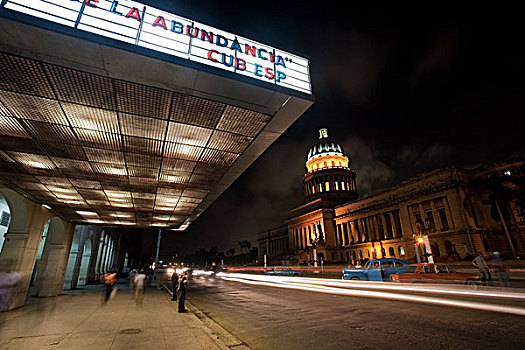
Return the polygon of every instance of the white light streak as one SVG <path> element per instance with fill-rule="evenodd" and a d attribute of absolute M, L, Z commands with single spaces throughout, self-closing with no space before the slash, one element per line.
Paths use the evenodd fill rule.
<path fill-rule="evenodd" d="M 352 281 L 348 283 L 325 280 L 270 276 L 265 276 L 241 274 L 229 274 L 219 273 L 218 276 L 225 280 L 254 285 L 258 285 L 334 294 L 375 298 L 424 303 L 437 305 L 458 307 L 511 314 L 525 316 L 525 309 L 521 308 L 499 305 L 459 300 L 447 299 L 417 295 L 395 293 L 379 291 L 367 290 L 362 288 L 373 289 L 396 289 L 402 291 L 413 291 L 432 293 L 444 293 L 447 289 L 433 287 L 427 288 L 391 285 L 386 285 L 380 288 L 375 284 L 362 284 L 351 286 Z M 472 296 L 495 297 L 525 299 L 523 294 L 507 292 L 466 291 L 450 290 L 451 294 L 456 294 Z M 331 284 L 338 287 L 327 286 Z M 361 288 L 358 290 L 350 288 Z"/>

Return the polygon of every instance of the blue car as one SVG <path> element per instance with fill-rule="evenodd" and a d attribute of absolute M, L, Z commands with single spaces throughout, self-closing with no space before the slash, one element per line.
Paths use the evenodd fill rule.
<path fill-rule="evenodd" d="M 287 266 L 277 266 L 270 270 L 266 270 L 264 273 L 267 275 L 286 276 L 298 276 L 302 275 L 302 271 L 300 270 L 294 270 L 291 268 Z"/>
<path fill-rule="evenodd" d="M 404 273 L 408 268 L 408 264 L 403 260 L 392 258 L 385 258 L 381 259 L 374 259 L 370 260 L 361 268 L 346 268 L 342 269 L 343 275 L 342 279 L 347 280 L 381 281 L 390 281 L 390 275 L 395 274 Z"/>

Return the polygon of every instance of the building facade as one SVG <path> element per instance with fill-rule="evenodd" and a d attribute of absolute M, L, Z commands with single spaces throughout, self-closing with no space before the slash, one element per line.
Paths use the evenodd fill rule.
<path fill-rule="evenodd" d="M 525 255 L 524 180 L 525 159 L 521 157 L 471 169 L 452 167 L 441 168 L 415 176 L 390 189 L 358 200 L 355 182 L 356 173 L 350 168 L 349 158 L 338 144 L 328 139 L 326 129 L 322 129 L 319 142 L 310 149 L 306 164 L 307 172 L 303 180 L 306 200 L 304 204 L 290 211 L 286 222 L 288 245 L 274 253 L 282 260 L 289 259 L 292 263 L 305 264 L 324 262 L 356 264 L 365 259 L 388 257 L 396 257 L 410 262 L 427 261 L 452 261 L 472 259 L 479 251 L 485 254 L 498 250 L 507 259 L 517 259 Z M 262 255 L 271 234 L 274 230 L 259 232 L 259 246 Z"/>

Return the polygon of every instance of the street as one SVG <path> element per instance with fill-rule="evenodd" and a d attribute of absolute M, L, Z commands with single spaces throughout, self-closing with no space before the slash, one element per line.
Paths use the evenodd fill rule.
<path fill-rule="evenodd" d="M 484 349 L 489 348 L 522 349 L 525 342 L 525 335 L 522 331 L 525 321 L 525 317 L 503 313 L 411 302 L 339 295 L 245 284 L 216 278 L 194 278 L 189 285 L 189 301 L 216 322 L 253 349 L 303 349 L 307 347 L 322 349 L 395 349 L 399 348 L 414 349 L 428 348 L 437 349 Z M 525 307 L 523 300 L 497 300 L 493 304 Z M 474 300 L 492 303 L 487 297 Z M 451 298 L 446 296 L 431 295 L 436 298 Z"/>

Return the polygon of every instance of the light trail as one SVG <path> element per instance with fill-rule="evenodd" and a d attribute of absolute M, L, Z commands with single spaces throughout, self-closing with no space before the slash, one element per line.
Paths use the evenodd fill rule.
<path fill-rule="evenodd" d="M 525 300 L 525 294 L 521 293 L 502 291 L 487 291 L 481 290 L 461 289 L 465 286 L 424 285 L 418 284 L 403 284 L 379 282 L 357 281 L 341 281 L 329 279 L 294 277 L 272 276 L 265 276 L 249 274 L 230 274 L 228 275 L 247 279 L 263 281 L 283 281 L 297 283 L 304 283 L 312 285 L 329 286 L 356 289 L 369 289 L 394 291 L 414 292 L 436 294 L 445 294 L 465 296 L 512 299 Z M 224 274 L 218 274 L 219 277 L 228 276 Z"/>
<path fill-rule="evenodd" d="M 392 300 L 414 302 L 445 306 L 457 307 L 510 314 L 525 316 L 525 308 L 513 307 L 483 303 L 431 297 L 410 295 L 386 292 L 329 287 L 315 284 L 299 283 L 287 280 L 277 280 L 271 281 L 267 279 L 258 279 L 252 277 L 267 277 L 265 276 L 248 276 L 251 278 L 246 278 L 236 275 L 235 276 L 223 274 L 220 277 L 225 280 L 247 284 L 273 287 L 323 293 L 363 297 L 386 299 Z"/>

